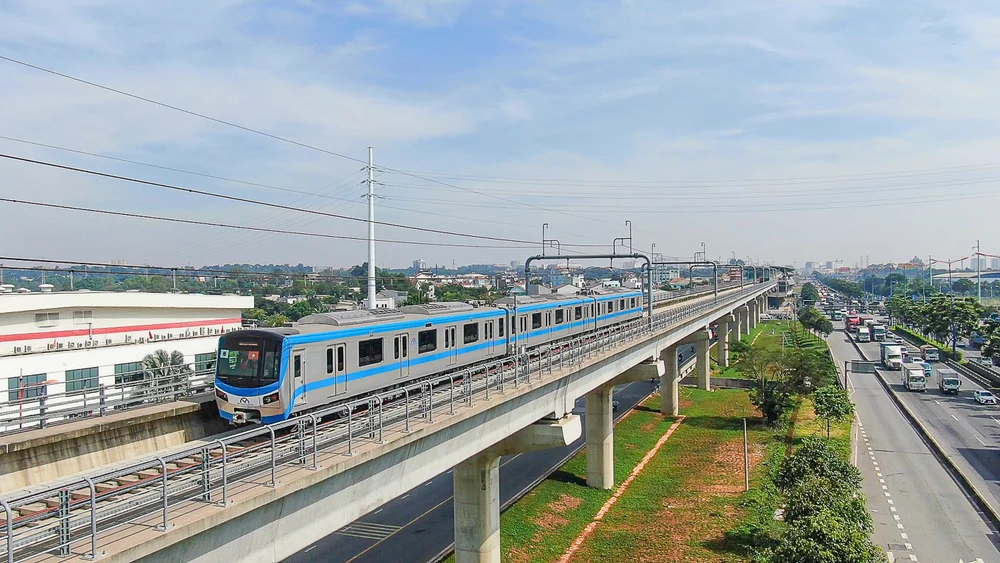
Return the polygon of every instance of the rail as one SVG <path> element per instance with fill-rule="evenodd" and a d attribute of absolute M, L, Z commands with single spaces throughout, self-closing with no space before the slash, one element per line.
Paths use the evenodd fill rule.
<path fill-rule="evenodd" d="M 153 404 L 174 401 L 204 393 L 214 392 L 214 370 L 207 369 L 194 371 L 182 377 L 171 375 L 150 378 L 142 371 L 125 374 L 115 374 L 126 380 L 112 385 L 101 384 L 82 389 L 57 393 L 49 393 L 47 384 L 20 385 L 10 390 L 11 394 L 17 393 L 19 398 L 0 402 L 0 435 L 35 429 L 44 428 L 55 423 L 76 421 L 84 418 L 99 417 Z M 686 297 L 707 294 L 714 290 L 710 287 L 698 286 L 672 291 L 660 291 L 654 294 L 653 300 L 654 304 Z M 738 281 L 720 285 L 720 290 L 742 286 Z M 17 376 L 9 378 L 16 380 Z"/>
<path fill-rule="evenodd" d="M 654 315 L 650 323 L 643 317 L 560 342 L 543 345 L 521 354 L 508 356 L 356 401 L 340 404 L 291 420 L 219 438 L 209 445 L 142 460 L 108 472 L 107 468 L 43 488 L 0 496 L 0 553 L 9 563 L 34 560 L 44 556 L 97 555 L 98 537 L 128 523 L 155 516 L 159 529 L 169 529 L 171 508 L 176 511 L 183 503 L 226 504 L 235 484 L 263 477 L 265 486 L 275 487 L 277 468 L 290 466 L 318 469 L 318 454 L 351 456 L 361 443 L 384 443 L 389 435 L 403 436 L 419 424 L 433 424 L 436 415 L 449 414 L 551 374 L 555 370 L 576 365 L 626 344 L 662 331 L 683 320 L 717 307 L 720 302 L 736 302 L 774 285 L 758 284 L 713 300 L 682 305 Z"/>

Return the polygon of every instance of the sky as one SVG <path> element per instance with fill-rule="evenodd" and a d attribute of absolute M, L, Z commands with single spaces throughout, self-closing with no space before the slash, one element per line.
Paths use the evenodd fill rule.
<path fill-rule="evenodd" d="M 800 266 L 810 260 L 879 263 L 920 257 L 959 258 L 980 240 L 983 252 L 1000 254 L 1000 224 L 994 218 L 1000 194 L 1000 3 L 978 0 L 888 2 L 863 0 L 535 1 L 474 2 L 465 0 L 282 1 L 0 0 L 0 55 L 215 119 L 200 117 L 0 59 L 0 153 L 294 208 L 279 209 L 0 158 L 0 198 L 321 235 L 265 233 L 0 202 L 1 256 L 176 266 L 250 262 L 347 267 L 367 260 L 367 147 L 374 147 L 376 212 L 376 229 L 378 266 L 405 267 L 418 258 L 434 265 L 519 262 L 542 250 L 542 233 L 564 254 L 608 254 L 616 237 L 631 237 L 632 250 L 688 258 L 704 246 L 709 259 L 737 258 Z"/>

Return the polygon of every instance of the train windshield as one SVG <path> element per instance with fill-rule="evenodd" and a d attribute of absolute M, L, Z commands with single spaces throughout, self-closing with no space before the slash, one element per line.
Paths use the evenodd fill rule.
<path fill-rule="evenodd" d="M 242 388 L 255 388 L 275 383 L 278 379 L 280 340 L 276 341 L 257 335 L 233 334 L 222 337 L 220 342 L 219 357 L 217 364 L 217 376 L 220 381 L 230 386 Z"/>

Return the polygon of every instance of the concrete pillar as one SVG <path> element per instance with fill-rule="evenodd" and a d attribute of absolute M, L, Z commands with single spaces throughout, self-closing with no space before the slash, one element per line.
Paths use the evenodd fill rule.
<path fill-rule="evenodd" d="M 580 416 L 569 415 L 556 420 L 541 420 L 515 433 L 499 443 L 455 466 L 453 476 L 454 486 L 455 563 L 500 563 L 500 517 L 499 468 L 501 456 L 522 452 L 569 445 L 582 435 Z"/>
<path fill-rule="evenodd" d="M 669 347 L 660 355 L 665 365 L 664 374 L 660 379 L 661 407 L 661 413 L 666 416 L 677 416 L 679 413 L 679 368 L 677 354 L 677 346 L 676 344 Z"/>
<path fill-rule="evenodd" d="M 733 310 L 733 316 L 734 320 L 730 324 L 730 330 L 729 339 L 730 343 L 735 343 L 740 341 L 743 335 L 742 328 L 742 318 L 739 309 Z"/>
<path fill-rule="evenodd" d="M 499 472 L 500 456 L 484 452 L 459 464 L 454 469 L 455 563 L 500 563 L 500 513 Z"/>
<path fill-rule="evenodd" d="M 697 389 L 707 390 L 711 390 L 710 369 L 710 340 L 707 338 L 697 342 L 696 361 L 697 385 Z"/>
<path fill-rule="evenodd" d="M 613 385 L 606 385 L 593 390 L 585 396 L 586 412 L 586 451 L 587 485 L 594 488 L 605 489 L 611 489 L 614 484 L 613 411 Z"/>
<path fill-rule="evenodd" d="M 750 331 L 750 315 L 748 306 L 742 306 L 740 310 L 742 329 L 742 333 L 745 335 L 749 335 Z"/>
<path fill-rule="evenodd" d="M 717 321 L 717 360 L 720 368 L 725 368 L 729 367 L 729 352 L 730 330 L 731 323 L 735 322 L 733 315 L 726 315 Z"/>

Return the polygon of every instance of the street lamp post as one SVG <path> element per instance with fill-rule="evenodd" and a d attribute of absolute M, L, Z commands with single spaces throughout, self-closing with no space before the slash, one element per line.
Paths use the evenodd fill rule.
<path fill-rule="evenodd" d="M 546 240 L 545 231 L 549 224 L 546 221 L 542 226 L 542 255 L 544 255 L 546 246 L 545 241 Z"/>
<path fill-rule="evenodd" d="M 629 220 L 625 220 L 626 225 L 629 227 L 629 254 L 633 253 L 632 240 L 633 242 L 632 235 L 632 222 Z"/>

